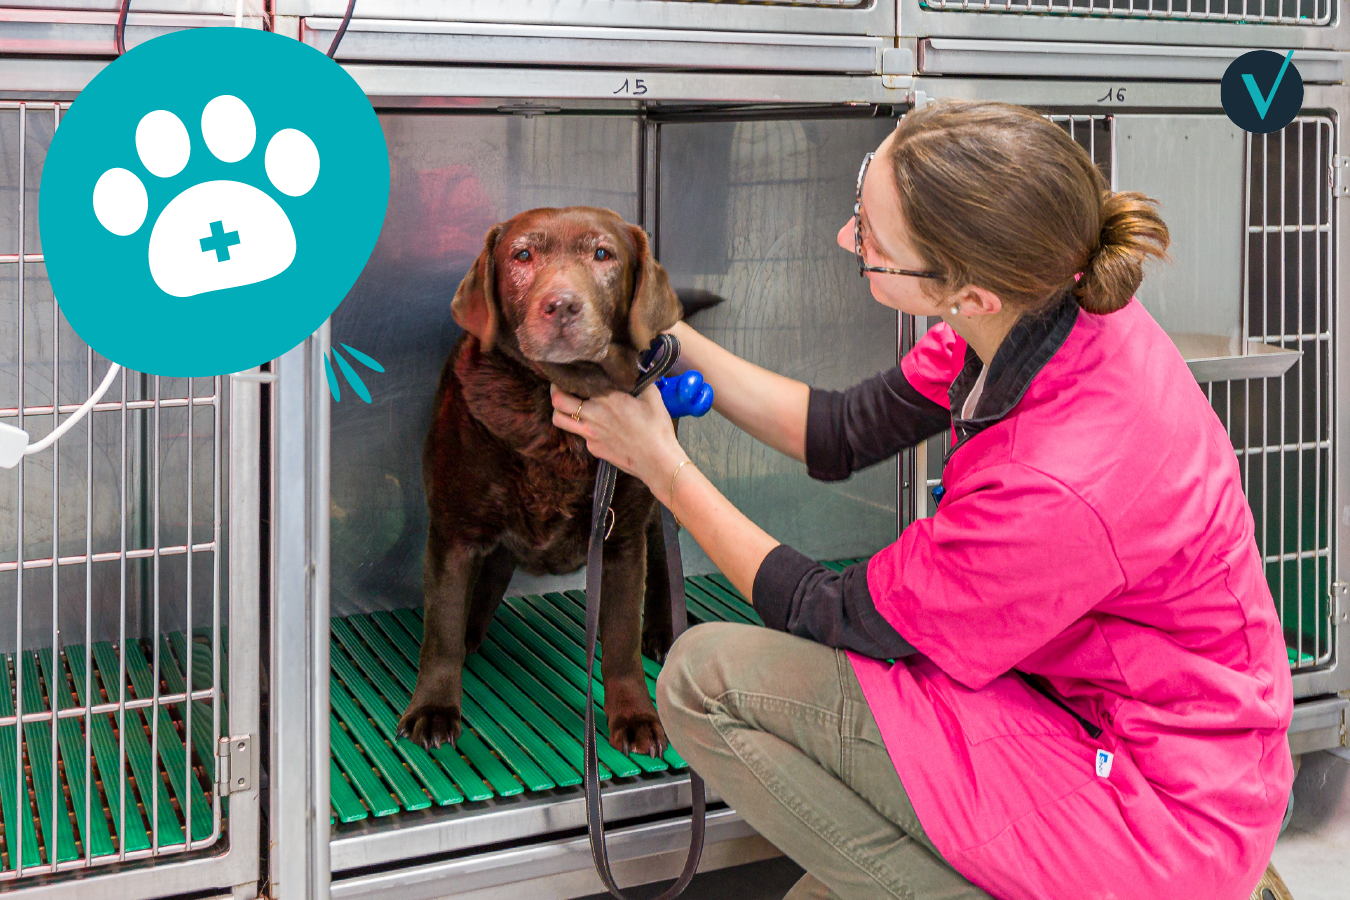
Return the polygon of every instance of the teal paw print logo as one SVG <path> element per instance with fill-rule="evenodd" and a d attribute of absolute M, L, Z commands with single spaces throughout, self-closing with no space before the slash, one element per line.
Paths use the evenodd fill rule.
<path fill-rule="evenodd" d="M 281 355 L 318 328 L 342 300 L 366 263 L 382 225 L 389 189 L 388 157 L 381 129 L 365 95 L 350 77 L 321 53 L 286 37 L 247 29 L 207 28 L 164 35 L 132 50 L 108 67 L 83 91 L 59 125 L 44 167 L 39 205 L 40 234 L 53 290 L 71 326 L 100 354 L 131 369 L 168 376 L 207 376 L 243 370 Z"/>
<path fill-rule="evenodd" d="M 152 279 L 164 293 L 181 298 L 258 283 L 282 274 L 296 257 L 296 235 L 282 206 L 265 191 L 240 181 L 215 180 L 189 186 L 171 200 L 157 216 L 149 232 L 148 263 Z M 141 166 L 153 178 L 172 178 L 184 169 L 192 155 L 191 138 L 182 120 L 170 110 L 156 110 L 145 115 L 136 127 L 136 150 Z M 320 173 L 320 158 L 315 144 L 301 131 L 287 127 L 269 138 L 264 155 L 264 167 L 269 184 L 284 195 L 297 198 L 311 191 Z M 244 101 L 224 94 L 209 101 L 201 115 L 200 131 L 207 151 L 216 159 L 228 163 L 240 162 L 257 148 L 256 122 Z M 125 168 L 110 168 L 96 181 L 92 199 L 95 216 L 109 233 L 124 237 L 136 234 L 148 216 L 147 190 L 139 176 Z M 209 233 L 199 238 L 204 222 Z"/>

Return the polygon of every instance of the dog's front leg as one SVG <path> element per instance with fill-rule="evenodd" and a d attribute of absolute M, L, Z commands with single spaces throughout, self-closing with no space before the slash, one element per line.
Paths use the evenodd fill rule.
<path fill-rule="evenodd" d="M 663 662 L 674 640 L 668 564 L 660 510 L 657 506 L 653 511 L 646 529 L 646 581 L 644 611 L 642 627 L 642 652 L 658 662 Z"/>
<path fill-rule="evenodd" d="M 397 733 L 428 749 L 457 742 L 461 729 L 462 671 L 466 653 L 465 639 L 468 598 L 482 561 L 481 556 L 462 544 L 438 538 L 434 524 L 424 564 L 424 628 L 416 686 L 408 707 L 400 721 Z"/>
<path fill-rule="evenodd" d="M 646 528 L 627 528 L 624 535 L 615 534 L 604 546 L 604 563 L 599 628 L 603 653 L 601 666 L 605 692 L 604 710 L 608 721 L 610 742 L 617 750 L 658 756 L 665 750 L 666 738 L 647 688 L 640 654 L 642 619 L 646 577 Z"/>

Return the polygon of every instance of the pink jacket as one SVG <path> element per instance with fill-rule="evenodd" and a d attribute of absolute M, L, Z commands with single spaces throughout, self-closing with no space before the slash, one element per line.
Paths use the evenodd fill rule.
<path fill-rule="evenodd" d="M 1292 686 L 1284 644 L 1229 438 L 1173 344 L 1137 301 L 1110 316 L 1080 314 L 1066 341 L 1036 376 L 1012 412 L 959 447 L 945 466 L 943 498 L 935 516 L 915 522 L 868 565 L 868 586 L 880 612 L 920 653 L 892 664 L 849 655 L 919 819 L 944 858 L 971 881 L 1002 900 L 1158 900 L 1244 900 L 1269 862 L 1292 782 L 1292 766 L 1286 736 L 1292 713 Z M 966 355 L 965 343 L 945 324 L 929 332 L 903 360 L 902 371 L 915 388 L 942 405 Z M 1098 738 L 1010 670 L 1035 674 L 1076 712 L 1103 730 Z"/>

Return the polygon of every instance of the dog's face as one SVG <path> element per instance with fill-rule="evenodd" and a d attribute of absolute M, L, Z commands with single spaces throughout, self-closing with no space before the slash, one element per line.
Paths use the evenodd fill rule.
<path fill-rule="evenodd" d="M 498 341 L 514 344 L 525 358 L 540 363 L 604 362 L 616 342 L 644 351 L 656 334 L 679 320 L 679 304 L 662 268 L 652 259 L 645 233 L 608 210 L 585 207 L 527 210 L 490 230 L 482 252 L 461 283 L 451 306 L 454 319 L 489 349 Z"/>

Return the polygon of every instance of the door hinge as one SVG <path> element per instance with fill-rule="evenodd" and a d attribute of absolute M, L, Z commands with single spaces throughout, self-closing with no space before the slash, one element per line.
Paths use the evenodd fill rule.
<path fill-rule="evenodd" d="M 1350 168 L 1350 157 L 1340 156 L 1333 156 L 1330 167 L 1330 181 L 1333 197 L 1350 196 L 1350 185 L 1347 184 L 1345 175 L 1347 168 Z"/>
<path fill-rule="evenodd" d="M 1339 581 L 1332 584 L 1331 589 L 1333 623 L 1340 625 L 1350 624 L 1350 583 Z"/>
<path fill-rule="evenodd" d="M 252 787 L 252 740 L 251 735 L 220 737 L 216 756 L 217 778 L 217 790 L 222 796 L 248 790 Z"/>

